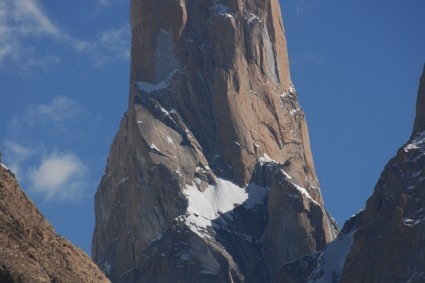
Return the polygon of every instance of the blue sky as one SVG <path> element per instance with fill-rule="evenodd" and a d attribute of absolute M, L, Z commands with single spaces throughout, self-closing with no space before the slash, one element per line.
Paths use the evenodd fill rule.
<path fill-rule="evenodd" d="M 3 154 L 3 162 L 15 171 L 21 185 L 59 233 L 89 252 L 94 225 L 93 196 L 102 175 L 111 143 L 127 105 L 129 73 L 129 58 L 128 1 L 117 0 L 69 1 L 25 0 L 0 0 L 0 149 Z M 288 0 L 281 1 L 291 64 L 292 79 L 298 91 L 301 104 L 307 116 L 316 168 L 327 208 L 340 225 L 349 217 L 364 206 L 386 162 L 409 137 L 413 122 L 418 81 L 425 59 L 425 0 L 395 1 Z"/>

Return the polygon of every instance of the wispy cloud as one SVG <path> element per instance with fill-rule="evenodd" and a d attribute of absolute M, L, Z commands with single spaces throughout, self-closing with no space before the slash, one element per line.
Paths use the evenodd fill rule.
<path fill-rule="evenodd" d="M 46 34 L 55 37 L 60 37 L 61 33 L 60 31 L 52 22 L 47 16 L 43 10 L 38 0 L 13 0 L 12 2 L 15 7 L 11 9 L 12 15 L 11 14 L 12 20 L 18 23 L 17 27 L 20 33 L 25 35 L 28 34 Z M 5 3 L 9 3 L 12 1 L 5 0 Z"/>
<path fill-rule="evenodd" d="M 76 116 L 81 110 L 81 106 L 76 102 L 64 96 L 55 96 L 49 103 L 43 104 L 32 104 L 25 108 L 24 111 L 17 116 L 11 119 L 9 126 L 13 129 L 17 130 L 23 127 L 32 127 L 38 125 L 44 125 L 54 123 L 60 123 L 72 118 Z"/>
<path fill-rule="evenodd" d="M 22 69 L 28 69 L 34 67 L 38 67 L 47 68 L 60 62 L 60 56 L 51 52 L 35 48 L 32 40 L 37 39 L 49 40 L 61 44 L 65 48 L 71 48 L 72 51 L 92 57 L 93 61 L 96 65 L 102 64 L 116 60 L 127 60 L 129 57 L 129 34 L 128 27 L 124 27 L 105 31 L 100 31 L 92 42 L 73 36 L 66 32 L 48 16 L 40 1 L 38 0 L 2 0 L 0 3 L 0 68 L 16 66 Z M 111 0 L 99 0 L 98 5 L 110 5 L 116 1 Z"/>
<path fill-rule="evenodd" d="M 21 144 L 15 141 L 11 140 L 6 140 L 3 145 L 5 150 L 4 152 L 7 159 L 11 161 L 8 165 L 9 168 L 13 171 L 16 176 L 20 177 L 22 172 L 22 164 L 26 161 L 33 155 L 33 151 L 28 147 Z"/>
<path fill-rule="evenodd" d="M 104 51 L 100 54 L 109 54 L 109 56 L 99 56 L 97 63 L 99 64 L 103 64 L 109 59 L 119 59 L 128 60 L 130 57 L 130 30 L 128 25 L 122 27 L 117 29 L 113 29 L 106 31 L 98 33 L 96 37 L 96 45 L 98 49 Z"/>
<path fill-rule="evenodd" d="M 285 2 L 288 2 L 284 5 L 290 10 L 286 9 L 285 13 L 292 13 L 296 15 L 298 17 L 304 17 L 308 16 L 312 11 L 313 13 L 316 6 L 321 4 L 320 1 L 314 0 L 289 0 Z"/>
<path fill-rule="evenodd" d="M 46 144 L 22 143 L 11 140 L 6 140 L 2 145 L 3 156 L 6 164 L 29 192 L 40 196 L 47 202 L 78 201 L 87 195 L 87 190 L 89 186 L 89 172 L 88 168 L 78 156 L 71 152 L 60 151 L 49 149 Z"/>
<path fill-rule="evenodd" d="M 46 104 L 40 104 L 30 105 L 27 110 L 29 116 L 31 116 L 31 119 L 37 122 L 51 121 L 58 122 L 68 119 L 75 116 L 81 109 L 80 105 L 74 101 L 64 96 L 55 96 L 50 103 Z"/>
<path fill-rule="evenodd" d="M 113 2 L 113 0 L 97 0 L 97 3 L 100 5 L 104 6 L 108 6 L 112 4 Z"/>
<path fill-rule="evenodd" d="M 44 65 L 47 62 L 58 62 L 54 58 L 52 54 L 43 55 L 35 54 L 34 50 L 24 44 L 25 40 L 31 37 L 48 37 L 57 39 L 61 37 L 61 32 L 51 20 L 47 17 L 40 4 L 37 0 L 4 0 L 0 2 L 0 67 L 6 60 L 14 61 L 27 62 L 34 66 Z M 36 58 L 39 58 L 40 62 L 36 62 Z"/>
<path fill-rule="evenodd" d="M 304 11 L 307 3 L 307 0 L 296 0 L 296 13 L 299 17 Z"/>
<path fill-rule="evenodd" d="M 84 194 L 84 190 L 86 183 L 85 179 L 87 170 L 87 168 L 77 156 L 72 153 L 53 153 L 43 158 L 37 169 L 30 170 L 29 177 L 30 183 L 30 191 L 43 195 L 46 201 L 60 201 L 79 200 Z"/>

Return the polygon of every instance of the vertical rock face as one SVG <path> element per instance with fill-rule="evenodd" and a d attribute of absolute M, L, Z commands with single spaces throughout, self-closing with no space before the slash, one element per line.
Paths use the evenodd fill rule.
<path fill-rule="evenodd" d="M 14 177 L 7 168 L 0 164 L 0 282 L 8 283 L 21 282 L 54 282 L 63 283 L 76 282 L 110 282 L 105 276 L 85 253 L 74 246 L 68 241 L 56 234 L 53 228 L 40 213 L 19 187 Z"/>
<path fill-rule="evenodd" d="M 412 135 L 414 135 L 418 132 L 425 129 L 425 110 L 424 112 L 425 107 L 425 63 L 423 73 L 420 79 L 419 86 L 417 102 L 416 107 L 416 116 Z"/>
<path fill-rule="evenodd" d="M 112 145 L 107 167 L 95 197 L 96 226 L 93 238 L 93 257 L 114 282 L 269 282 L 282 264 L 323 248 L 337 233 L 335 224 L 325 210 L 312 160 L 306 123 L 290 78 L 286 44 L 278 0 L 132 0 L 130 13 L 132 38 L 129 108 L 125 115 Z"/>
<path fill-rule="evenodd" d="M 409 141 L 399 149 L 396 156 L 389 161 L 380 177 L 373 194 L 369 199 L 364 210 L 347 221 L 338 239 L 328 245 L 326 249 L 320 253 L 308 256 L 283 266 L 280 270 L 277 282 L 293 283 L 312 282 L 310 283 L 329 282 L 354 283 L 359 282 L 409 282 L 414 283 L 425 282 L 425 121 L 424 117 L 425 109 L 425 69 L 420 81 L 417 103 L 417 112 L 413 132 Z"/>

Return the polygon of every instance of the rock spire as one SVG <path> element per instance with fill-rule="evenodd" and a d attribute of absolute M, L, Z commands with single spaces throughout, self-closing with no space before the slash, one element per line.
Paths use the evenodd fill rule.
<path fill-rule="evenodd" d="M 278 0 L 132 0 L 130 12 L 132 39 L 129 107 L 112 144 L 107 166 L 95 198 L 96 226 L 93 238 L 93 253 L 95 260 L 114 282 L 270 282 L 282 264 L 321 249 L 336 236 L 337 230 L 334 222 L 323 207 L 323 202 L 314 168 L 304 114 L 299 105 L 295 89 L 291 82 L 285 36 Z"/>
<path fill-rule="evenodd" d="M 424 130 L 425 128 L 425 63 L 422 75 L 419 82 L 419 86 L 417 99 L 416 108 L 416 116 L 412 135 L 415 135 L 417 131 Z"/>

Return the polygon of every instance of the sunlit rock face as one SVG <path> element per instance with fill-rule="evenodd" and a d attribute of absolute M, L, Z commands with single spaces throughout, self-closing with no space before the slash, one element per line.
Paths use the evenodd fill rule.
<path fill-rule="evenodd" d="M 306 256 L 281 267 L 275 282 L 294 283 L 317 283 L 338 282 L 342 283 L 373 282 L 405 282 L 414 283 L 425 282 L 425 121 L 424 117 L 425 109 L 425 69 L 420 81 L 417 103 L 417 111 L 413 131 L 410 140 L 398 150 L 396 156 L 389 161 L 382 173 L 372 195 L 367 202 L 365 209 L 347 221 L 338 238 L 319 253 Z"/>
<path fill-rule="evenodd" d="M 95 198 L 96 226 L 93 238 L 93 257 L 114 282 L 269 282 L 275 277 L 277 268 L 287 262 L 321 249 L 336 236 L 337 230 L 333 221 L 325 210 L 313 164 L 304 114 L 298 103 L 297 94 L 290 78 L 286 43 L 278 0 L 185 0 L 132 0 L 130 11 L 132 39 L 129 106 L 112 145 L 106 169 Z"/>
<path fill-rule="evenodd" d="M 52 227 L 21 189 L 10 170 L 0 163 L 0 282 L 9 283 L 34 282 L 55 282 L 59 283 L 80 282 L 102 283 L 110 282 L 91 259 L 84 252 L 56 233 Z"/>

